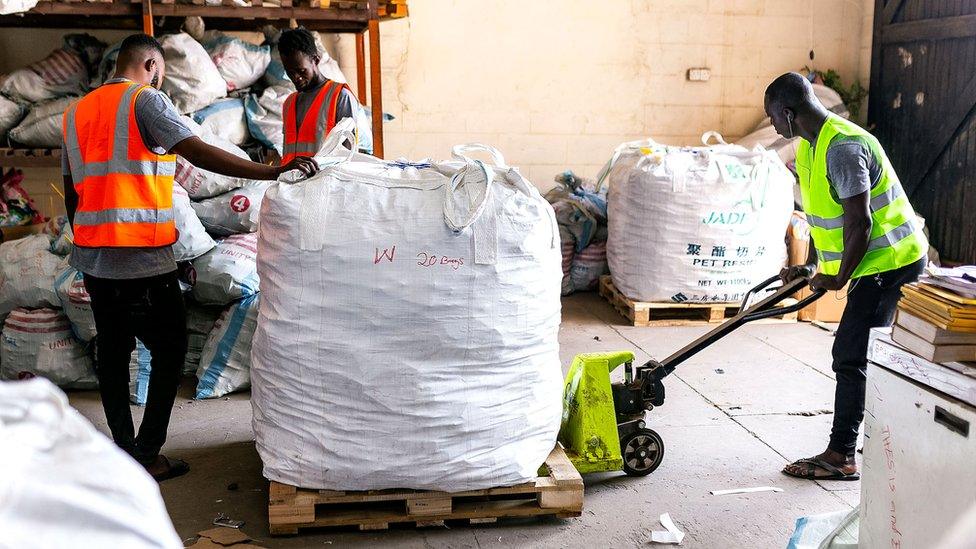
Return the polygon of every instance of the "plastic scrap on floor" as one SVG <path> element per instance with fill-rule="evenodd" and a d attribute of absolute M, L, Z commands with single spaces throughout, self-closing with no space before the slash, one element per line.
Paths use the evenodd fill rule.
<path fill-rule="evenodd" d="M 218 513 L 217 517 L 213 521 L 213 525 L 228 528 L 238 529 L 242 527 L 245 523 L 244 521 L 235 520 L 228 516 L 222 513 Z M 216 501 L 220 502 L 223 500 L 218 500 Z"/>
<path fill-rule="evenodd" d="M 722 490 L 714 490 L 710 492 L 713 495 L 724 495 L 739 494 L 763 492 L 783 492 L 782 488 L 765 486 L 761 487 L 755 487 L 741 488 Z"/>
<path fill-rule="evenodd" d="M 652 531 L 652 543 L 673 544 L 680 545 L 685 535 L 685 534 L 678 529 L 671 518 L 669 513 L 665 513 L 660 516 L 660 521 L 667 531 Z"/>
<path fill-rule="evenodd" d="M 859 506 L 851 510 L 801 517 L 796 520 L 795 530 L 789 541 L 787 549 L 856 549 L 858 545 L 859 523 Z"/>

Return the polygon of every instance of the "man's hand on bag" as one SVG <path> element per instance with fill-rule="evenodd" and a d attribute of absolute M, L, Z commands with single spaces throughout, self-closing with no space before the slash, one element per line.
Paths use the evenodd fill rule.
<path fill-rule="evenodd" d="M 294 170 L 300 170 L 305 177 L 310 177 L 319 171 L 318 164 L 310 157 L 297 157 L 279 168 L 279 175 Z"/>
<path fill-rule="evenodd" d="M 818 274 L 811 279 L 810 286 L 814 291 L 818 290 L 833 291 L 842 289 L 847 282 L 833 275 Z"/>
<path fill-rule="evenodd" d="M 809 277 L 816 270 L 814 265 L 796 265 L 781 269 L 779 276 L 783 283 L 786 284 L 800 278 Z"/>

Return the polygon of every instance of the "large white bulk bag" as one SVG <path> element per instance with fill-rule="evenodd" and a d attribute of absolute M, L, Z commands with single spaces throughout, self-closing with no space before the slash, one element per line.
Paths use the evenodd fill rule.
<path fill-rule="evenodd" d="M 200 221 L 209 233 L 219 236 L 228 236 L 234 234 L 254 232 L 258 230 L 260 206 L 264 196 L 271 183 L 267 182 L 253 182 L 243 187 L 215 197 L 192 203 L 192 207 Z"/>
<path fill-rule="evenodd" d="M 179 185 L 173 185 L 173 199 L 174 221 L 177 233 L 177 240 L 172 246 L 176 261 L 189 261 L 195 259 L 214 248 L 217 244 L 207 232 L 197 215 L 192 205 L 187 191 Z"/>
<path fill-rule="evenodd" d="M 457 491 L 516 484 L 532 479 L 554 445 L 561 417 L 561 371 L 558 353 L 560 246 L 553 210 L 539 192 L 493 150 L 494 167 L 465 160 L 462 148 L 455 148 L 459 161 L 431 164 L 388 163 L 366 156 L 328 168 L 306 182 L 274 185 L 266 194 L 261 217 L 259 269 L 262 281 L 260 314 L 252 352 L 252 402 L 256 440 L 266 478 L 301 487 L 341 490 L 405 488 Z"/>
<path fill-rule="evenodd" d="M 245 100 L 245 109 L 249 131 L 253 138 L 270 149 L 275 149 L 281 156 L 283 144 L 283 125 L 282 112 L 284 103 L 288 96 L 296 90 L 290 85 L 277 84 L 264 89 L 260 95 L 250 93 Z"/>
<path fill-rule="evenodd" d="M 0 547 L 69 547 L 81 549 L 123 548 L 140 549 L 177 549 L 183 546 L 173 527 L 156 483 L 140 465 L 99 432 L 69 404 L 65 394 L 43 379 L 0 383 L 0 480 L 3 496 L 0 512 Z"/>
<path fill-rule="evenodd" d="M 73 336 L 69 320 L 59 309 L 34 309 L 18 308 L 11 312 L 4 321 L 0 343 L 0 379 L 16 379 L 26 374 L 44 377 L 62 388 L 87 389 L 98 386 L 91 360 L 84 345 Z"/>
<path fill-rule="evenodd" d="M 197 200 L 214 196 L 243 186 L 245 180 L 235 177 L 227 176 L 204 170 L 195 166 L 181 156 L 177 156 L 177 161 L 174 181 L 185 189 L 191 198 Z M 249 159 L 247 153 L 238 146 L 215 134 L 199 124 L 189 117 L 184 116 L 180 119 L 201 139 L 208 144 L 222 149 L 244 159 Z"/>
<path fill-rule="evenodd" d="M 54 148 L 60 147 L 62 140 L 62 130 L 63 114 L 71 104 L 79 99 L 78 97 L 65 97 L 35 105 L 30 110 L 26 117 L 15 127 L 8 132 L 8 138 L 13 142 L 27 147 Z"/>
<path fill-rule="evenodd" d="M 62 258 L 50 252 L 51 243 L 47 234 L 38 234 L 0 244 L 0 319 L 16 307 L 27 307 L 31 308 L 60 306 L 55 289 L 55 277 L 62 269 Z"/>
<path fill-rule="evenodd" d="M 649 141 L 625 143 L 618 149 L 609 172 L 608 229 L 607 257 L 614 284 L 627 297 L 639 301 L 708 302 L 740 301 L 746 291 L 759 282 L 779 272 L 787 260 L 785 234 L 793 209 L 792 189 L 794 178 L 774 152 L 766 151 L 749 151 L 739 146 L 669 147 Z"/>
<path fill-rule="evenodd" d="M 86 289 L 84 281 L 84 274 L 69 265 L 65 264 L 63 269 L 57 276 L 55 282 L 56 291 L 60 306 L 69 320 L 74 334 L 80 341 L 87 342 L 93 340 L 96 334 L 96 328 L 91 305 L 91 299 Z"/>
<path fill-rule="evenodd" d="M 160 40 L 164 53 L 166 72 L 161 88 L 172 100 L 179 112 L 184 114 L 193 112 L 203 108 L 226 95 L 226 83 L 203 46 L 186 33 L 178 33 L 164 36 Z"/>
<path fill-rule="evenodd" d="M 253 44 L 238 38 L 229 36 L 218 31 L 206 31 L 201 41 L 227 85 L 227 91 L 233 91 L 249 87 L 260 79 L 271 61 L 270 46 Z"/>
<path fill-rule="evenodd" d="M 230 236 L 220 241 L 214 249 L 194 261 L 188 271 L 189 281 L 192 286 L 192 296 L 199 304 L 223 306 L 258 292 L 261 287 L 256 265 L 257 245 L 257 233 Z"/>
<path fill-rule="evenodd" d="M 205 131 L 218 136 L 238 146 L 248 141 L 250 137 L 248 131 L 245 113 L 244 102 L 243 98 L 227 98 L 217 102 L 193 113 L 192 117 Z"/>
<path fill-rule="evenodd" d="M 215 398 L 235 391 L 247 389 L 250 385 L 251 351 L 254 332 L 256 328 L 259 298 L 260 294 L 255 294 L 233 304 L 223 312 L 213 327 L 203 349 L 197 374 L 198 382 L 196 392 L 196 399 Z"/>
<path fill-rule="evenodd" d="M 27 108 L 1 95 L 0 96 L 0 145 L 5 144 L 8 132 L 20 122 L 27 114 Z"/>

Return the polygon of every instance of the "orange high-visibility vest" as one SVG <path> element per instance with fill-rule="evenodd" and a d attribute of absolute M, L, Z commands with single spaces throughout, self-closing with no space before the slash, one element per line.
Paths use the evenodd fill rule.
<path fill-rule="evenodd" d="M 70 171 L 78 198 L 73 227 L 75 244 L 84 247 L 161 247 L 173 244 L 177 239 L 172 200 L 176 155 L 158 155 L 145 146 L 136 121 L 135 111 L 136 97 L 149 87 L 129 82 L 120 82 L 101 86 L 70 106 L 65 112 L 63 120 L 63 134 Z"/>
<path fill-rule="evenodd" d="M 324 142 L 325 138 L 335 125 L 336 121 L 336 107 L 343 89 L 349 89 L 347 85 L 328 80 L 322 87 L 305 116 L 299 128 L 297 122 L 297 101 L 298 92 L 294 92 L 287 97 L 283 107 L 284 136 L 282 164 L 286 164 L 296 157 L 301 156 L 309 157 L 318 152 Z"/>

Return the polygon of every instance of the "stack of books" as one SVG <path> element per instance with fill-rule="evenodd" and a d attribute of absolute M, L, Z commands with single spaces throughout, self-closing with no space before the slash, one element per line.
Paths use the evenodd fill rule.
<path fill-rule="evenodd" d="M 904 286 L 902 290 L 903 296 L 899 303 L 895 323 L 892 332 L 892 340 L 906 349 L 925 359 L 935 363 L 956 362 L 976 362 L 976 279 L 970 280 L 954 274 L 937 273 L 930 270 L 918 283 Z"/>

